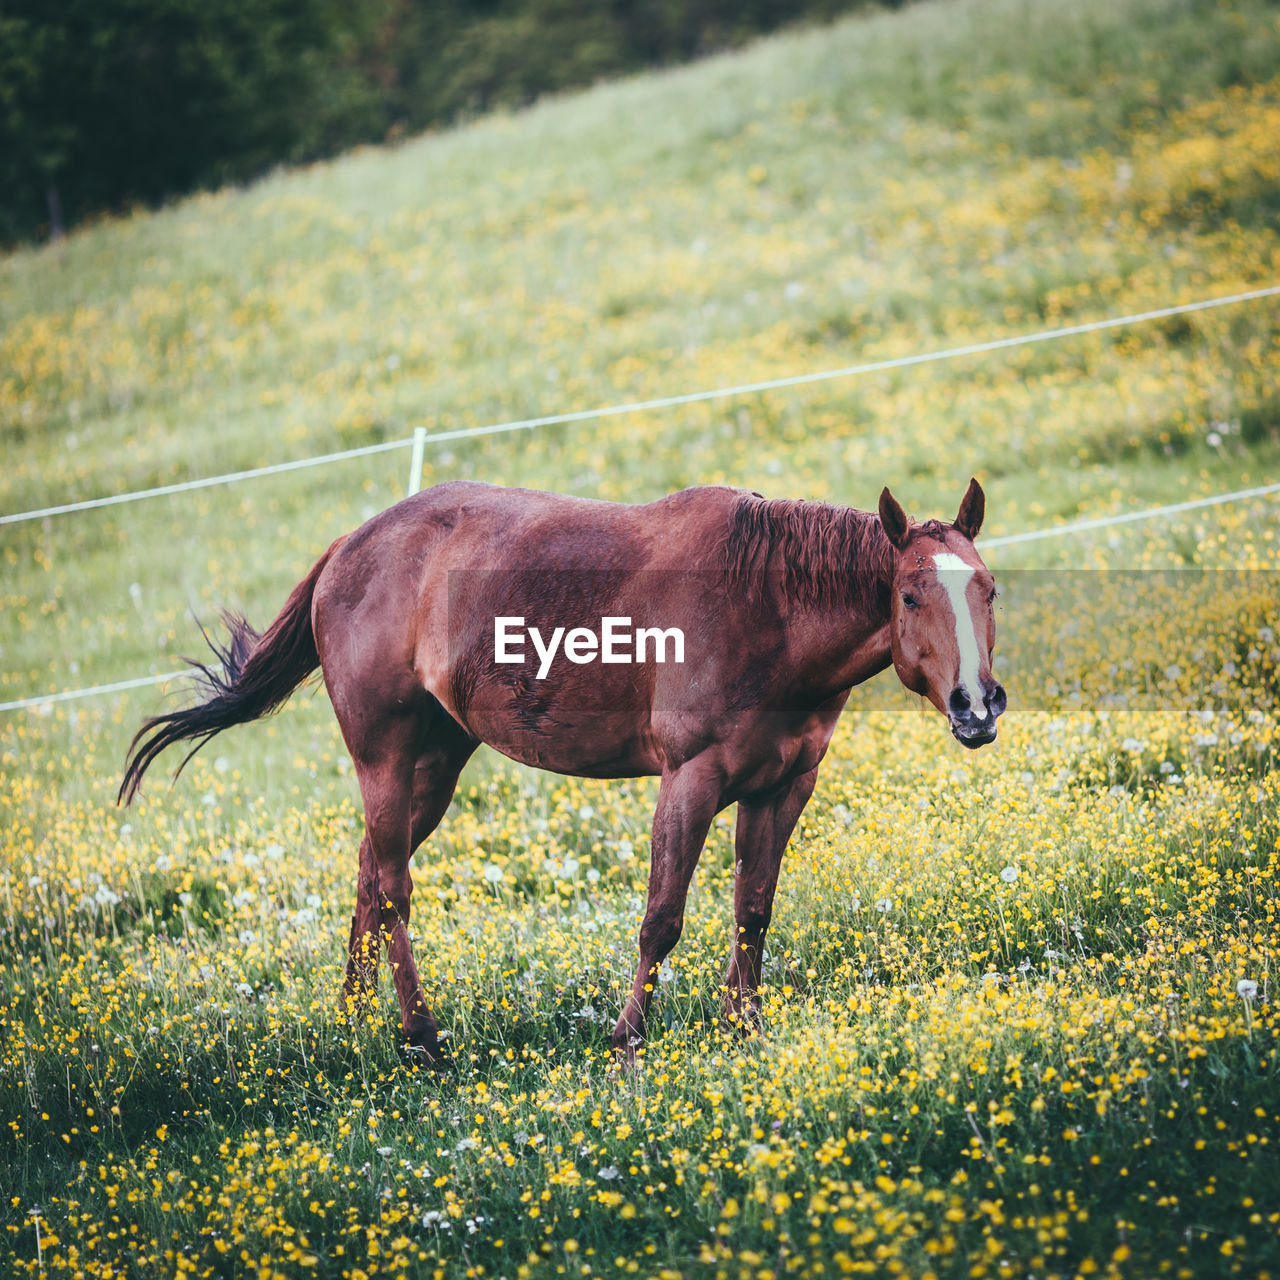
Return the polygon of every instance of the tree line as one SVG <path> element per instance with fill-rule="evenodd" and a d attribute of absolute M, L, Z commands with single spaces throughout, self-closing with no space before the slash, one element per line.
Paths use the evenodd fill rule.
<path fill-rule="evenodd" d="M 326 157 L 354 144 L 381 141 L 496 106 L 521 105 L 539 96 L 645 66 L 676 63 L 732 46 L 798 18 L 823 19 L 854 7 L 860 0 L 55 0 L 0 0 L 0 241 L 53 234 L 96 213 L 160 201 L 191 190 L 251 179 L 274 165 Z"/>

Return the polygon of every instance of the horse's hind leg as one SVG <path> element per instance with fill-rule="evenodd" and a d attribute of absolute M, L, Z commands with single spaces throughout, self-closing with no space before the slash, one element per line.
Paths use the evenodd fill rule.
<path fill-rule="evenodd" d="M 755 803 L 739 801 L 735 843 L 736 870 L 734 900 L 736 935 L 729 960 L 723 1004 L 727 1019 L 746 1030 L 754 1029 L 760 1018 L 759 988 L 765 936 L 771 920 L 773 903 L 783 854 L 796 824 L 813 791 L 817 776 L 816 768 L 787 782 L 769 798 Z"/>
<path fill-rule="evenodd" d="M 435 831 L 449 807 L 462 769 L 478 744 L 466 735 L 451 719 L 442 715 L 449 728 L 439 726 L 433 733 L 433 747 L 418 757 L 414 772 L 411 841 L 411 854 Z M 429 1057 L 437 1056 L 439 1040 L 437 1025 L 427 1006 L 407 933 L 409 917 L 408 887 L 406 887 L 403 912 L 390 936 L 388 952 L 401 1011 L 403 1029 L 410 1044 L 425 1051 Z"/>
<path fill-rule="evenodd" d="M 661 964 L 681 937 L 688 888 L 711 823 L 720 806 L 720 774 L 715 764 L 696 757 L 662 777 L 652 830 L 651 868 L 648 889 L 648 903 L 640 931 L 640 959 L 631 994 L 616 1025 L 612 1037 L 614 1050 L 627 1065 L 634 1062 L 636 1048 L 644 1038 L 646 1018 Z"/>
<path fill-rule="evenodd" d="M 378 913 L 375 903 L 375 867 L 370 839 L 366 833 L 360 844 L 357 883 L 357 900 L 351 922 L 344 990 L 345 1011 L 349 1017 L 357 1018 L 362 1015 L 366 1000 L 375 992 L 380 951 Z"/>
<path fill-rule="evenodd" d="M 364 803 L 366 823 L 348 963 L 347 995 L 373 987 L 380 936 L 384 934 L 401 1012 L 402 1031 L 410 1044 L 435 1058 L 439 1052 L 438 1029 L 422 991 L 408 933 L 412 884 L 409 863 L 413 851 L 438 825 L 448 807 L 459 773 L 476 745 L 455 723 L 439 713 L 428 722 L 416 721 L 393 726 L 377 738 L 377 752 L 355 760 Z"/>

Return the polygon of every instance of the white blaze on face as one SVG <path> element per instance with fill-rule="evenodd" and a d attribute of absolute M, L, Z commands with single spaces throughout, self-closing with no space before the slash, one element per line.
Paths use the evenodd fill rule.
<path fill-rule="evenodd" d="M 953 553 L 941 553 L 933 557 L 939 580 L 946 592 L 955 618 L 956 636 L 960 660 L 959 683 L 969 697 L 970 705 L 975 714 L 985 714 L 985 697 L 979 680 L 980 652 L 976 631 L 966 594 L 968 584 L 975 571 L 974 567 Z"/>

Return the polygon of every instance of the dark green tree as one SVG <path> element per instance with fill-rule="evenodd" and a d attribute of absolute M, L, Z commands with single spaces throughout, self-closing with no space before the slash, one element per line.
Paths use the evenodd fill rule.
<path fill-rule="evenodd" d="M 0 0 L 0 179 L 3 183 L 0 229 L 11 235 L 52 220 L 59 206 L 69 220 L 134 201 L 152 202 L 201 184 L 243 179 L 319 144 L 336 115 L 349 117 L 342 134 L 376 127 L 377 96 L 364 94 L 372 110 L 361 120 L 357 76 L 345 68 L 345 46 L 358 28 L 351 20 L 352 8 L 331 0 L 11 0 Z"/>
<path fill-rule="evenodd" d="M 646 65 L 678 62 L 735 44 L 792 19 L 829 17 L 860 0 L 0 0 L 0 243 L 137 202 L 154 203 L 194 188 L 250 179 L 274 165 L 328 155 L 359 142 L 377 141 L 498 105 L 512 105 Z"/>

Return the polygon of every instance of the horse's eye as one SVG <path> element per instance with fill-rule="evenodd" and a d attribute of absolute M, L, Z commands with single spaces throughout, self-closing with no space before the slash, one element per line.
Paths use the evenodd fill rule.
<path fill-rule="evenodd" d="M 918 601 L 914 596 L 908 593 L 904 593 L 902 597 L 902 601 L 905 607 L 909 609 L 916 609 L 918 606 Z"/>
<path fill-rule="evenodd" d="M 997 589 L 993 587 L 988 596 L 987 601 L 988 605 L 992 605 L 997 597 L 999 593 Z"/>

